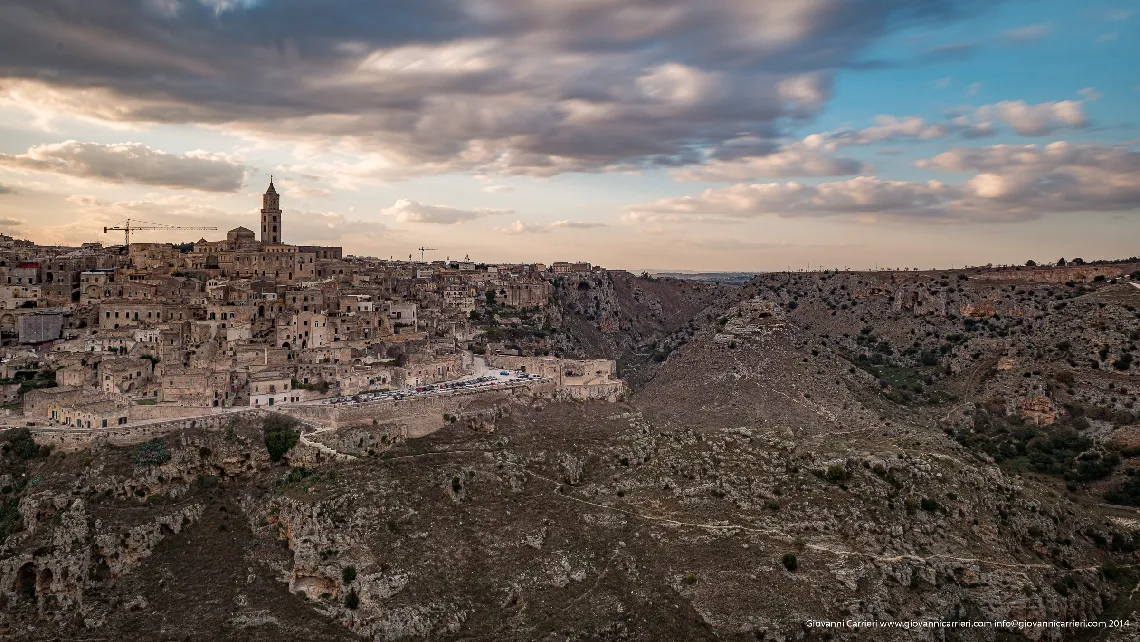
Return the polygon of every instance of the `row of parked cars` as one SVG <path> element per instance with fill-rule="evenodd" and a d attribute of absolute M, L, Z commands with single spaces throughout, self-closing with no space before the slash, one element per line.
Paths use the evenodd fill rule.
<path fill-rule="evenodd" d="M 542 379 L 541 375 L 522 373 L 514 373 L 510 371 L 499 371 L 498 376 L 487 375 L 472 379 L 467 379 L 421 386 L 411 389 L 371 392 L 325 400 L 323 403 L 334 404 L 345 404 L 349 405 L 382 400 L 398 400 L 411 397 L 455 391 L 493 387 L 502 384 Z M 501 377 L 507 377 L 506 381 Z"/>

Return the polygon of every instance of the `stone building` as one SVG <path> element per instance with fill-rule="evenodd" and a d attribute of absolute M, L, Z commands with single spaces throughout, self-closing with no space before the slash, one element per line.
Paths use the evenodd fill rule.
<path fill-rule="evenodd" d="M 140 391 L 150 380 L 153 372 L 153 364 L 151 360 L 138 358 L 120 358 L 118 359 L 105 359 L 98 364 L 97 371 L 97 379 L 100 390 L 107 393 L 118 393 L 122 394 Z"/>

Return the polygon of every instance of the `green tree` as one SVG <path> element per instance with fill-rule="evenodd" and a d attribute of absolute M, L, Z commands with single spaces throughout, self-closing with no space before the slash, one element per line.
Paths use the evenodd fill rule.
<path fill-rule="evenodd" d="M 272 415 L 265 420 L 263 427 L 264 433 L 264 442 L 271 460 L 277 463 L 292 448 L 294 447 L 299 439 L 299 433 L 296 419 L 279 415 Z"/>

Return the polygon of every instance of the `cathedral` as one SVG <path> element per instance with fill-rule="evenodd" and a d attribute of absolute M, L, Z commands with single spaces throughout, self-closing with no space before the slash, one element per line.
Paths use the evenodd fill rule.
<path fill-rule="evenodd" d="M 189 256 L 193 269 L 215 271 L 217 276 L 233 278 L 267 277 L 286 284 L 319 279 L 343 273 L 342 248 L 326 246 L 295 246 L 282 243 L 282 211 L 280 207 L 280 198 L 271 178 L 269 186 L 262 198 L 261 219 L 261 241 L 257 241 L 256 232 L 240 226 L 229 231 L 225 241 L 210 242 L 203 239 L 194 244 L 194 250 Z"/>

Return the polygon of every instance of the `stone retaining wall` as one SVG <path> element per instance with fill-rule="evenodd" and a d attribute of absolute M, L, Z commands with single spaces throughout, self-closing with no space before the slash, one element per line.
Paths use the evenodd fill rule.
<path fill-rule="evenodd" d="M 251 410 L 230 413 L 179 419 L 138 425 L 128 425 L 84 430 L 52 427 L 33 427 L 29 429 L 37 444 L 51 446 L 56 449 L 64 451 L 85 450 L 95 439 L 102 439 L 113 445 L 134 445 L 168 433 L 191 429 L 223 430 L 231 419 L 241 418 L 246 419 L 261 418 L 270 413 L 262 410 Z"/>

